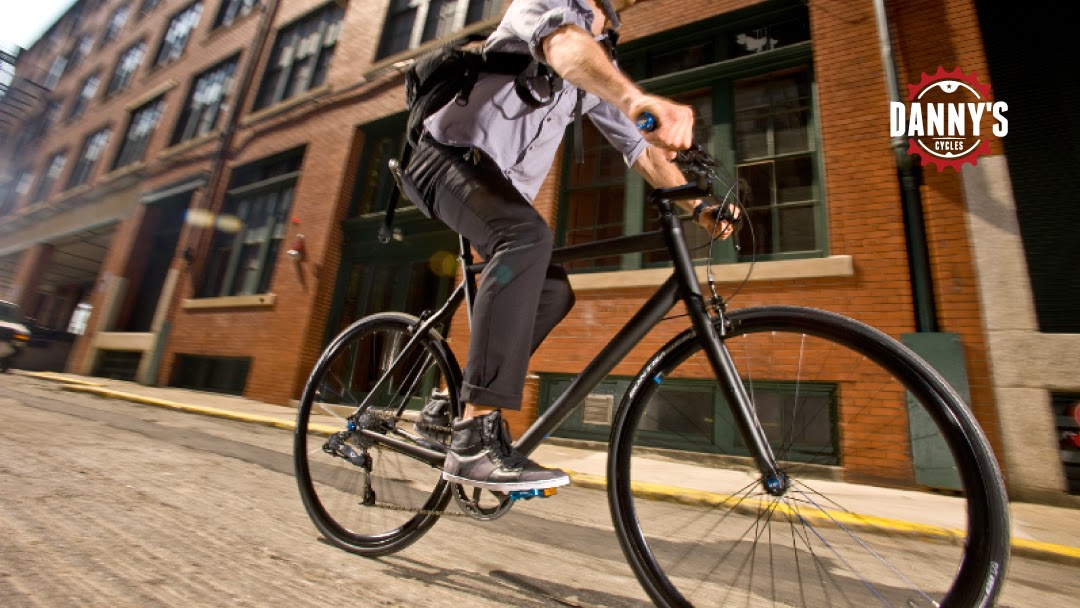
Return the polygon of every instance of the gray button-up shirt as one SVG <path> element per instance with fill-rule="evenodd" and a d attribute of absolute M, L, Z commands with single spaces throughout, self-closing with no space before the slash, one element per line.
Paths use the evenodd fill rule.
<path fill-rule="evenodd" d="M 568 83 L 554 93 L 553 103 L 537 109 L 524 104 L 514 89 L 514 76 L 482 73 L 465 106 L 450 103 L 427 119 L 425 126 L 436 141 L 453 146 L 475 146 L 492 158 L 521 194 L 529 201 L 533 200 L 549 171 L 568 125 L 573 121 L 579 89 Z M 529 53 L 544 62 L 542 40 L 564 25 L 576 25 L 588 32 L 592 29 L 593 12 L 583 0 L 514 0 L 496 31 L 488 39 L 484 50 Z M 582 110 L 612 145 L 622 153 L 627 164 L 632 165 L 648 145 L 630 120 L 612 105 L 591 94 L 585 94 Z"/>

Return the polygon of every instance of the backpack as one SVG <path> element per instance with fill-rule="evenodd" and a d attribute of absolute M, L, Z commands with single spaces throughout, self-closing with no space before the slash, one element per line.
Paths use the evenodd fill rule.
<path fill-rule="evenodd" d="M 415 200 L 415 188 L 404 187 L 401 169 L 407 166 L 413 148 L 417 146 L 423 134 L 425 119 L 452 102 L 467 106 L 471 92 L 481 73 L 515 75 L 515 90 L 524 103 L 537 109 L 551 103 L 552 98 L 538 99 L 529 86 L 531 79 L 543 77 L 547 80 L 548 90 L 554 93 L 561 84 L 554 72 L 527 54 L 499 52 L 483 53 L 478 49 L 464 49 L 466 41 L 437 48 L 418 58 L 406 74 L 406 105 L 408 113 L 406 125 L 406 144 L 400 159 L 393 163 L 391 170 L 396 181 L 383 222 L 376 236 L 381 243 L 389 243 L 393 237 L 392 223 L 399 194 L 402 190 L 425 215 L 431 215 L 424 207 L 423 201 Z"/>
<path fill-rule="evenodd" d="M 440 47 L 417 59 L 406 75 L 406 105 L 408 112 L 406 131 L 408 143 L 415 147 L 423 133 L 423 121 L 452 101 L 462 106 L 467 105 L 472 90 L 476 83 L 480 73 L 495 73 L 515 76 L 515 89 L 523 101 L 532 107 L 541 107 L 550 103 L 550 99 L 544 100 L 538 99 L 527 85 L 530 79 L 541 76 L 548 78 L 552 91 L 555 91 L 556 78 L 551 70 L 526 54 L 498 52 L 483 54 L 477 49 L 464 49 L 461 44 Z"/>

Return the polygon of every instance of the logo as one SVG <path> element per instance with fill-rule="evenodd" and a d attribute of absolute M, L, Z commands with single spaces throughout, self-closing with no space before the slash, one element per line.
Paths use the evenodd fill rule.
<path fill-rule="evenodd" d="M 990 154 L 990 146 L 984 134 L 984 125 L 992 123 L 991 132 L 998 137 L 1007 136 L 1008 121 L 1004 114 L 1008 109 L 1006 102 L 989 100 L 990 84 L 980 84 L 975 74 L 964 74 L 958 67 L 949 73 L 941 66 L 933 76 L 923 73 L 920 83 L 907 85 L 909 93 L 908 103 L 890 102 L 890 137 L 908 137 L 909 144 L 908 153 L 919 156 L 923 167 L 933 163 L 940 172 L 952 166 L 958 173 L 965 162 L 976 166 L 979 155 Z"/>

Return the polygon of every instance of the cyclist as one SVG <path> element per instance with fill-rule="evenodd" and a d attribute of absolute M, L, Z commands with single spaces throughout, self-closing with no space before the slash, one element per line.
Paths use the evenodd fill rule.
<path fill-rule="evenodd" d="M 634 4 L 634 0 L 514 0 L 496 30 L 485 42 L 484 51 L 529 53 L 564 80 L 549 88 L 551 102 L 539 108 L 525 102 L 516 90 L 514 76 L 481 73 L 465 105 L 450 103 L 425 120 L 425 132 L 405 169 L 431 213 L 468 240 L 488 263 L 480 278 L 472 312 L 471 334 L 460 399 L 466 405 L 464 418 L 454 423 L 443 475 L 449 481 L 500 491 L 545 489 L 570 483 L 564 471 L 542 467 L 513 449 L 500 409 L 520 410 L 529 356 L 571 308 L 575 300 L 565 270 L 550 261 L 554 234 L 531 204 L 550 168 L 568 125 L 583 113 L 623 155 L 625 160 L 654 187 L 674 187 L 687 182 L 673 162 L 674 152 L 692 145 L 693 109 L 643 92 L 620 72 L 600 39 L 619 22 L 617 12 Z M 732 227 L 716 220 L 718 207 L 686 201 L 698 224 L 726 239 Z M 419 431 L 450 423 L 434 400 L 421 414 Z M 656 119 L 656 129 L 642 135 L 632 119 L 649 113 Z"/>

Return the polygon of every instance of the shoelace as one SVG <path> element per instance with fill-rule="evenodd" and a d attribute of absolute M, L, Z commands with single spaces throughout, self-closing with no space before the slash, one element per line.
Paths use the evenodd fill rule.
<path fill-rule="evenodd" d="M 509 468 L 523 468 L 530 463 L 525 456 L 513 449 L 510 439 L 509 424 L 499 415 L 492 415 L 484 418 L 484 430 L 489 439 L 489 443 L 500 457 L 503 465 Z"/>

